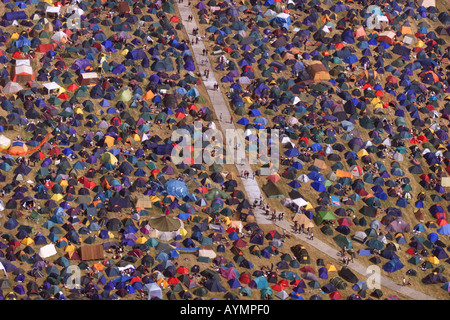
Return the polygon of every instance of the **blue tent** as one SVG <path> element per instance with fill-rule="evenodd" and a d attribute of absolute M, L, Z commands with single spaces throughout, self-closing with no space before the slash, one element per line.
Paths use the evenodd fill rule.
<path fill-rule="evenodd" d="M 174 179 L 171 179 L 165 183 L 165 188 L 168 194 L 176 197 L 177 198 L 182 198 L 189 194 L 187 187 L 184 181 L 182 181 Z"/>
<path fill-rule="evenodd" d="M 355 40 L 353 35 L 353 31 L 350 29 L 345 29 L 341 36 L 343 42 L 346 43 L 351 44 L 355 43 Z"/>
<path fill-rule="evenodd" d="M 434 232 L 432 233 L 430 233 L 427 237 L 427 238 L 430 242 L 435 243 L 439 238 L 438 234 Z"/>
<path fill-rule="evenodd" d="M 404 266 L 400 260 L 398 259 L 393 259 L 388 262 L 382 267 L 383 270 L 389 273 L 392 273 L 399 270 L 403 268 Z"/>
<path fill-rule="evenodd" d="M 450 224 L 448 224 L 441 226 L 438 230 L 437 228 L 437 233 L 443 235 L 450 235 Z"/>
<path fill-rule="evenodd" d="M 326 187 L 320 182 L 318 181 L 314 181 L 311 185 L 314 189 L 315 190 L 318 192 L 326 191 Z"/>
<path fill-rule="evenodd" d="M 28 17 L 25 12 L 26 11 L 17 11 L 13 12 L 6 12 L 3 17 L 4 20 L 9 21 L 19 20 L 28 19 Z"/>
<path fill-rule="evenodd" d="M 249 120 L 246 118 L 242 118 L 238 120 L 237 123 L 245 126 L 248 124 L 249 124 Z"/>
<path fill-rule="evenodd" d="M 299 155 L 300 155 L 300 151 L 296 148 L 291 148 L 293 149 L 289 149 L 284 152 L 285 155 L 290 158 L 291 157 L 295 157 Z"/>

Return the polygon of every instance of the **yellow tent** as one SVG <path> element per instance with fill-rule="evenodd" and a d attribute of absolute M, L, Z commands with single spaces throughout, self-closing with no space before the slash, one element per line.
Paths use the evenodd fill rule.
<path fill-rule="evenodd" d="M 118 162 L 118 160 L 112 153 L 108 152 L 107 152 L 103 155 L 102 160 L 109 163 L 110 163 L 114 165 Z"/>
<path fill-rule="evenodd" d="M 232 220 L 228 217 L 224 217 L 222 220 L 223 223 L 228 226 L 231 222 Z"/>
<path fill-rule="evenodd" d="M 77 114 L 84 114 L 81 108 L 79 107 L 78 107 L 74 109 L 74 113 Z"/>
<path fill-rule="evenodd" d="M 136 133 L 133 134 L 127 137 L 126 142 L 126 143 L 133 144 L 134 142 L 138 142 L 142 140 L 141 139 L 140 136 Z"/>
<path fill-rule="evenodd" d="M 183 237 L 185 237 L 188 233 L 186 229 L 182 228 L 180 229 L 179 230 L 179 234 Z"/>
<path fill-rule="evenodd" d="M 422 40 L 418 40 L 416 44 L 414 45 L 417 47 L 422 48 L 426 45 L 425 44 Z"/>
<path fill-rule="evenodd" d="M 110 136 L 105 136 L 105 142 L 108 147 L 112 147 L 113 146 L 115 141 L 114 137 Z"/>
<path fill-rule="evenodd" d="M 66 246 L 64 251 L 65 253 L 69 253 L 70 256 L 74 251 L 75 253 L 75 249 L 76 249 L 74 245 L 72 244 Z"/>
<path fill-rule="evenodd" d="M 57 201 L 61 201 L 59 200 L 63 199 L 63 195 L 58 193 L 56 193 L 52 195 L 51 200 Z"/>
<path fill-rule="evenodd" d="M 382 102 L 380 98 L 378 97 L 376 97 L 372 99 L 371 102 L 372 105 L 375 105 Z"/>
<path fill-rule="evenodd" d="M 252 104 L 254 101 L 250 98 L 252 97 L 247 96 L 243 98 L 243 102 L 246 103 Z"/>
<path fill-rule="evenodd" d="M 367 151 L 364 149 L 362 149 L 357 152 L 357 156 L 361 158 L 362 157 L 368 155 L 369 155 Z"/>
<path fill-rule="evenodd" d="M 58 183 L 63 187 L 67 187 L 68 185 L 68 181 L 64 179 L 65 180 L 62 180 Z"/>
<path fill-rule="evenodd" d="M 169 285 L 167 281 L 165 279 L 161 278 L 158 280 L 157 281 L 157 285 L 158 283 L 159 287 L 163 287 L 164 289 L 168 287 Z"/>
<path fill-rule="evenodd" d="M 19 37 L 20 36 L 18 32 L 16 32 L 12 34 L 10 38 L 12 40 L 17 40 Z"/>
<path fill-rule="evenodd" d="M 27 246 L 33 244 L 34 242 L 34 240 L 29 237 L 25 237 L 27 238 L 22 239 L 21 244 L 23 244 Z"/>
<path fill-rule="evenodd" d="M 127 49 L 123 49 L 125 50 L 121 51 L 121 53 L 124 57 L 125 56 L 128 54 L 129 50 Z"/>
<path fill-rule="evenodd" d="M 148 239 L 142 236 L 138 238 L 137 238 L 135 242 L 135 243 L 140 244 L 145 244 Z"/>
<path fill-rule="evenodd" d="M 433 256 L 432 256 L 427 259 L 427 260 L 431 263 L 436 265 L 440 263 L 439 259 L 437 257 Z"/>
<path fill-rule="evenodd" d="M 152 196 L 150 196 L 150 200 L 152 203 L 162 200 L 160 198 L 154 195 Z"/>
<path fill-rule="evenodd" d="M 335 266 L 336 265 L 331 264 L 327 264 L 325 268 L 326 268 L 328 272 L 332 272 L 333 271 L 337 272 L 337 270 Z"/>

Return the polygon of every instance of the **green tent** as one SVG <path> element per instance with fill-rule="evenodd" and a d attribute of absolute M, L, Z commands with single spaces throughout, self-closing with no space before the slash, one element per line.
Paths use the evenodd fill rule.
<path fill-rule="evenodd" d="M 321 225 L 323 221 L 331 221 L 336 220 L 336 217 L 332 211 L 319 211 L 317 215 L 316 215 L 314 219 L 317 225 Z"/>
<path fill-rule="evenodd" d="M 380 241 L 376 239 L 369 239 L 366 244 L 369 248 L 370 248 L 378 250 L 382 250 L 384 246 L 383 242 Z"/>
<path fill-rule="evenodd" d="M 333 239 L 337 245 L 341 248 L 345 248 L 343 247 L 346 246 L 348 250 L 349 249 L 353 248 L 352 241 L 343 235 L 341 234 L 337 234 Z"/>
<path fill-rule="evenodd" d="M 165 1 L 167 2 L 164 2 L 162 6 L 162 10 L 166 13 L 174 13 L 175 11 L 173 4 L 169 1 Z"/>
<path fill-rule="evenodd" d="M 269 198 L 284 198 L 285 196 L 275 183 L 270 180 L 268 180 L 267 184 L 262 187 L 263 190 Z"/>
<path fill-rule="evenodd" d="M 227 199 L 231 197 L 230 195 L 225 192 L 222 191 L 216 188 L 213 188 L 212 190 L 208 192 L 205 196 L 206 200 L 212 200 L 217 197 L 224 199 Z"/>
<path fill-rule="evenodd" d="M 127 102 L 131 100 L 132 98 L 132 92 L 127 88 L 126 88 L 118 94 L 116 98 L 117 101 Z"/>

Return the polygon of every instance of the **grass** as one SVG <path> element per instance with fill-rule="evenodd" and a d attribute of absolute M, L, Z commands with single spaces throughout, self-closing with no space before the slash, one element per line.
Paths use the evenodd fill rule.
<path fill-rule="evenodd" d="M 448 299 L 447 293 L 442 290 L 437 288 L 437 285 L 425 286 L 419 281 L 430 271 L 423 272 L 419 270 L 416 278 L 410 278 L 413 288 L 433 296 L 439 299 Z M 320 258 L 324 258 L 323 253 L 291 236 L 287 238 L 284 244 L 280 249 L 280 257 L 282 253 L 289 253 L 293 255 L 289 248 L 299 243 L 303 244 L 307 249 L 310 255 L 311 261 L 311 266 L 316 269 L 315 261 Z M 211 264 L 205 263 L 199 263 L 196 256 L 192 254 L 183 254 L 173 260 L 179 265 L 183 265 L 189 268 L 196 264 L 201 265 L 202 269 L 207 267 L 212 268 Z M 243 248 L 244 256 L 258 269 L 262 266 L 273 262 L 274 264 L 279 261 L 279 256 L 274 256 L 269 260 L 261 259 L 250 254 L 247 248 Z M 48 230 L 41 228 L 43 226 L 32 223 L 25 218 L 30 212 L 24 212 L 24 216 L 19 219 L 19 223 L 33 226 L 34 230 L 47 234 Z M 153 132 L 164 138 L 170 136 L 171 132 L 164 125 L 162 129 L 152 125 Z M 313 203 L 317 196 L 316 192 L 312 192 L 307 188 L 302 188 L 301 192 L 307 200 Z M 412 214 L 409 214 L 412 207 L 411 203 L 403 216 L 403 219 L 414 226 L 417 222 Z M 120 213 L 108 213 L 108 217 L 112 218 L 116 217 L 122 219 L 131 215 L 131 210 L 127 209 L 123 209 Z M 270 204 L 271 208 L 281 211 L 286 211 L 286 208 L 282 206 L 279 200 L 266 199 Z M 319 232 L 315 232 L 316 237 L 325 242 L 331 246 L 335 247 L 334 241 L 329 237 L 323 235 Z M 210 106 L 211 102 L 203 85 L 196 86 L 202 96 L 207 100 L 204 106 Z M 397 295 L 403 300 L 407 300 L 408 298 L 386 288 L 381 288 L 384 294 L 383 298 L 388 296 Z M 412 177 L 411 185 L 414 195 L 422 189 L 418 184 L 419 181 L 417 177 Z M 287 186 L 287 180 L 283 178 L 278 185 L 286 196 L 291 189 Z M 266 233 L 274 229 L 281 233 L 284 231 L 274 225 L 263 225 L 261 227 Z M 224 172 L 233 172 L 237 177 L 239 174 L 235 166 L 224 164 Z M 13 138 L 19 134 L 23 134 L 23 130 L 16 130 L 11 132 L 4 132 L 8 137 Z M 346 290 L 339 290 L 344 298 L 354 292 L 349 285 Z M 402 274 L 396 273 L 391 275 L 392 280 L 400 284 Z M 61 255 L 65 255 L 63 249 L 58 249 L 58 254 L 48 259 L 51 263 Z M 325 258 L 325 264 L 330 263 L 340 266 L 340 262 L 337 259 Z M 251 297 L 238 297 L 241 299 L 260 299 L 259 292 L 255 291 Z M 233 255 L 228 249 L 224 254 L 226 261 L 233 261 Z M 149 211 L 150 217 L 162 214 L 159 209 L 155 208 Z M 371 264 L 366 257 L 359 256 L 358 261 L 368 266 Z M 404 263 L 408 257 L 403 250 L 397 254 Z M 228 71 L 214 71 L 218 80 L 225 75 Z M 219 83 L 223 92 L 229 91 L 229 84 Z M 17 262 L 18 265 L 28 271 L 30 266 L 24 262 Z M 184 29 L 179 32 L 180 39 L 187 39 L 187 35 Z M 128 109 L 132 116 L 137 117 L 139 114 L 137 109 Z M 291 220 L 295 213 L 293 212 L 286 212 L 285 219 Z M 265 177 L 256 177 L 260 186 L 265 184 Z M 65 60 L 67 67 L 78 57 L 72 57 Z M 320 293 L 316 290 L 302 295 L 307 300 L 313 293 Z M 240 179 L 237 179 L 238 186 L 237 189 L 245 192 Z M 139 295 L 128 295 L 123 299 L 139 299 Z M 11 181 L 14 175 L 10 172 L 6 172 L 7 181 Z M 402 169 L 407 172 L 408 165 L 405 160 L 401 165 Z M 213 297 L 222 298 L 223 294 L 213 293 L 207 297 Z M 217 57 L 208 52 L 210 61 L 215 62 Z M 113 55 L 112 59 L 117 62 L 121 62 L 122 57 Z M 261 74 L 258 68 L 254 68 L 256 78 L 260 78 Z M 213 42 L 206 40 L 205 44 L 207 48 L 212 48 Z M 107 27 L 103 30 L 108 38 L 112 34 Z M 356 227 L 352 227 L 352 231 L 362 230 L 366 229 L 357 225 Z M 201 35 L 204 31 L 206 25 L 199 24 Z M 187 238 L 193 233 L 189 226 L 186 226 L 188 230 Z M 37 166 L 29 176 L 30 178 L 39 169 Z M 274 126 L 273 120 L 269 117 L 269 122 L 268 126 Z M 157 162 L 158 168 L 162 168 L 163 164 L 161 160 Z M 155 256 L 156 250 L 151 248 L 149 253 Z M 10 283 L 14 283 L 14 276 L 9 275 Z M 427 220 L 432 220 L 431 215 L 426 211 Z M 144 89 L 148 81 L 144 78 L 144 82 L 141 85 Z M 7 220 L 6 211 L 2 220 L 2 224 Z M 230 292 L 238 294 L 238 289 L 231 289 Z M 14 32 L 14 28 L 8 26 L 7 31 Z M 207 218 L 206 214 L 199 212 L 200 217 Z M 175 178 L 181 172 L 176 169 L 174 176 Z M 99 111 L 99 107 L 94 101 L 95 107 L 95 111 Z M 26 10 L 27 14 L 31 15 L 32 8 Z M 284 74 L 273 74 L 274 79 Z M 446 269 L 443 274 L 448 278 L 449 274 Z M 103 239 L 97 239 L 95 243 L 102 243 Z M 366 132 L 363 132 L 363 138 L 368 139 Z M 142 168 L 150 175 L 149 168 Z M 193 191 L 194 184 L 190 184 L 190 191 Z M 106 257 L 111 259 L 112 255 L 106 253 Z M 38 279 L 37 283 L 42 284 L 43 279 Z M 405 262 L 406 268 L 413 267 Z M 39 69 L 39 65 L 34 65 L 36 71 Z M 0 110 L 4 116 L 6 116 L 5 110 Z M 41 206 L 43 206 L 44 201 L 38 201 Z M 325 284 L 328 281 L 321 281 L 321 285 Z M 281 167 L 280 172 L 284 171 L 285 167 Z M 98 177 L 93 181 L 99 183 Z M 360 205 L 355 206 L 358 212 Z M 192 5 L 196 5 L 197 1 L 193 1 Z M 119 235 L 115 234 L 115 242 Z M 235 117 L 236 122 L 241 117 Z M 253 170 L 259 167 L 254 165 Z M 100 261 L 91 261 L 92 264 Z M 86 236 L 82 236 L 82 241 L 84 240 Z M 80 172 L 85 175 L 85 170 Z M 182 77 L 186 72 L 182 71 Z M 364 278 L 358 277 L 362 280 L 367 280 Z M 431 204 L 428 199 L 427 205 Z M 389 274 L 383 273 L 386 277 Z M 223 285 L 228 289 L 227 284 Z M 197 15 L 193 15 L 197 20 Z M 143 220 L 148 219 L 143 216 Z M 323 297 L 327 300 L 327 295 Z M 301 171 L 302 174 L 307 171 Z M 359 218 L 362 215 L 357 214 Z M 179 14 L 178 10 L 175 15 Z M 426 167 L 426 163 L 422 164 Z M 330 277 L 336 275 L 331 274 Z M 67 291 L 63 290 L 68 295 Z"/>

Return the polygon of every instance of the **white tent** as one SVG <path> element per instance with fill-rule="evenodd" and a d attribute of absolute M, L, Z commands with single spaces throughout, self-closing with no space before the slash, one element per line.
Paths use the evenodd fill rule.
<path fill-rule="evenodd" d="M 50 82 L 48 83 L 44 83 L 43 86 L 46 90 L 47 88 L 47 93 L 51 93 L 54 90 L 58 90 L 62 87 L 60 86 L 55 82 Z"/>
<path fill-rule="evenodd" d="M 365 242 L 367 238 L 367 234 L 365 232 L 361 231 L 356 231 L 354 237 L 353 235 L 353 240 L 357 241 L 361 243 L 364 243 Z"/>
<path fill-rule="evenodd" d="M 251 84 L 251 83 L 250 79 L 246 76 L 242 76 L 244 77 L 240 77 L 238 80 L 239 84 Z"/>
<path fill-rule="evenodd" d="M 38 255 L 43 259 L 50 257 L 56 254 L 57 254 L 57 252 L 54 244 L 49 244 L 40 248 L 38 252 Z"/>
<path fill-rule="evenodd" d="M 6 277 L 7 275 L 7 273 L 5 268 L 3 264 L 0 262 L 0 270 L 3 270 L 5 274 Z"/>
<path fill-rule="evenodd" d="M 143 290 L 148 292 L 148 300 L 149 300 L 155 297 L 156 298 L 162 299 L 162 291 L 158 284 L 154 282 L 150 283 L 145 284 L 144 288 L 145 289 Z"/>
<path fill-rule="evenodd" d="M 27 66 L 31 66 L 30 59 L 17 59 L 15 65 L 16 67 L 24 65 Z"/>
<path fill-rule="evenodd" d="M 277 297 L 282 300 L 284 300 L 288 298 L 289 297 L 288 293 L 284 290 L 280 291 L 276 294 L 276 298 Z"/>
<path fill-rule="evenodd" d="M 371 15 L 366 21 L 367 28 L 372 29 L 376 28 L 379 29 L 380 29 L 381 25 L 382 22 L 386 22 L 388 25 L 389 21 L 388 18 L 386 16 L 382 15 Z"/>
<path fill-rule="evenodd" d="M 217 256 L 214 250 L 208 249 L 200 249 L 198 255 L 199 253 L 199 257 L 206 257 L 212 259 L 213 259 Z"/>
<path fill-rule="evenodd" d="M 59 16 L 61 7 L 56 7 L 58 6 L 53 7 L 51 6 L 47 6 L 46 10 L 46 14 L 55 14 Z"/>
<path fill-rule="evenodd" d="M 302 198 L 296 198 L 298 199 L 293 199 L 295 200 L 291 201 L 299 207 L 302 207 L 308 205 L 308 202 Z"/>
<path fill-rule="evenodd" d="M 8 149 L 10 147 L 11 143 L 11 139 L 8 138 L 3 135 L 0 135 L 0 150 Z"/>
<path fill-rule="evenodd" d="M 9 81 L 4 87 L 3 90 L 4 93 L 11 93 L 13 94 L 18 92 L 24 89 L 19 83 L 13 81 Z"/>
<path fill-rule="evenodd" d="M 299 122 L 297 118 L 295 117 L 291 117 L 290 119 L 289 117 L 288 124 L 292 126 L 298 124 Z"/>
<path fill-rule="evenodd" d="M 302 182 L 309 182 L 310 180 L 310 179 L 306 174 L 302 174 L 296 179 Z"/>
<path fill-rule="evenodd" d="M 415 37 L 413 35 L 407 34 L 403 37 L 403 38 L 402 42 L 407 45 L 413 45 L 416 41 Z"/>
<path fill-rule="evenodd" d="M 264 14 L 264 16 L 269 17 L 274 17 L 278 14 L 276 12 L 270 9 L 268 9 Z"/>
<path fill-rule="evenodd" d="M 59 31 L 55 33 L 51 38 L 53 40 L 59 42 L 67 41 L 68 36 L 67 35 L 66 33 L 62 31 Z"/>
<path fill-rule="evenodd" d="M 418 3 L 419 8 L 421 6 L 422 6 L 426 8 L 431 7 L 436 7 L 436 5 L 435 0 L 419 0 Z"/>
<path fill-rule="evenodd" d="M 450 177 L 442 177 L 441 180 L 441 185 L 444 187 L 449 187 L 450 185 Z"/>

